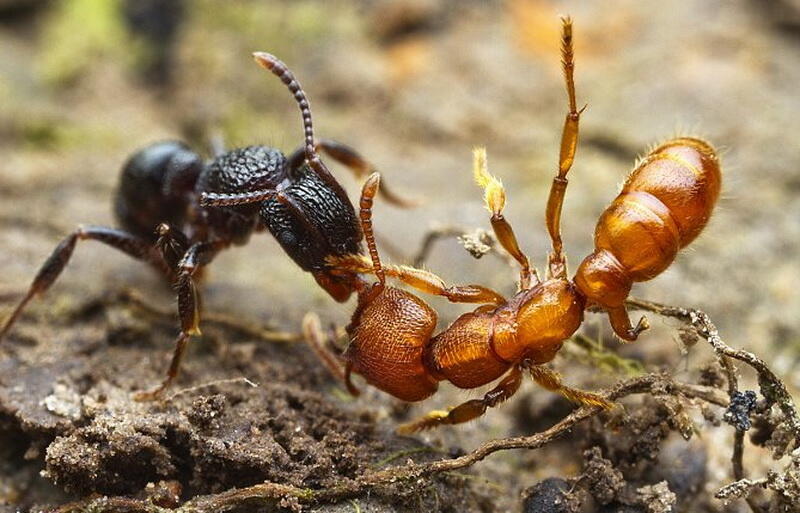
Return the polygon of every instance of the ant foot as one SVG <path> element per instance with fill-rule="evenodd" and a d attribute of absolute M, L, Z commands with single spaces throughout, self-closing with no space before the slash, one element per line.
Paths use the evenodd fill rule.
<path fill-rule="evenodd" d="M 646 316 L 642 316 L 639 320 L 635 328 L 631 332 L 634 338 L 637 338 L 640 333 L 650 328 L 649 322 Z"/>
<path fill-rule="evenodd" d="M 143 391 L 135 392 L 132 397 L 135 402 L 149 402 L 154 401 L 160 399 L 167 386 L 166 384 L 162 384 L 158 386 L 149 390 Z"/>

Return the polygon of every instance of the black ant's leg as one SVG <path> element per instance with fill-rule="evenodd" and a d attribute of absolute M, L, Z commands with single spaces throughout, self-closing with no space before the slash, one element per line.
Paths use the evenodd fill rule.
<path fill-rule="evenodd" d="M 198 295 L 194 281 L 193 276 L 201 267 L 209 263 L 219 251 L 228 244 L 224 242 L 202 242 L 191 245 L 177 266 L 175 284 L 177 290 L 178 312 L 181 330 L 175 341 L 175 347 L 167 376 L 161 384 L 152 390 L 137 393 L 133 398 L 138 401 L 146 401 L 158 398 L 163 391 L 167 389 L 178 375 L 182 359 L 191 336 L 200 334 L 199 323 L 200 321 Z"/>
<path fill-rule="evenodd" d="M 155 245 L 161 253 L 164 260 L 173 272 L 171 276 L 173 280 L 176 279 L 175 272 L 180 262 L 190 245 L 188 239 L 184 233 L 165 223 L 161 223 L 156 230 L 158 237 Z"/>
<path fill-rule="evenodd" d="M 314 147 L 316 151 L 321 151 L 326 155 L 348 168 L 356 178 L 361 179 L 377 171 L 376 167 L 352 147 L 331 139 L 321 139 L 316 142 Z M 385 181 L 382 176 L 381 188 L 379 192 L 382 199 L 398 207 L 411 208 L 419 204 L 415 200 L 402 197 L 386 187 Z M 305 161 L 305 149 L 301 147 L 294 151 L 288 158 L 288 168 L 295 169 Z"/>
<path fill-rule="evenodd" d="M 514 367 L 500 382 L 497 386 L 485 394 L 483 398 L 470 400 L 448 410 L 435 410 L 416 420 L 398 427 L 398 433 L 407 434 L 436 427 L 442 425 L 449 425 L 467 422 L 477 418 L 484 414 L 487 409 L 496 406 L 512 397 L 519 389 L 522 379 L 522 374 L 519 367 Z"/>
<path fill-rule="evenodd" d="M 0 342 L 6 335 L 25 307 L 33 297 L 43 294 L 55 281 L 69 262 L 78 240 L 94 240 L 119 250 L 136 259 L 153 264 L 167 275 L 170 275 L 170 270 L 155 248 L 149 242 L 127 232 L 118 229 L 96 226 L 82 226 L 62 240 L 42 266 L 33 281 L 27 293 L 7 320 L 0 331 Z"/>

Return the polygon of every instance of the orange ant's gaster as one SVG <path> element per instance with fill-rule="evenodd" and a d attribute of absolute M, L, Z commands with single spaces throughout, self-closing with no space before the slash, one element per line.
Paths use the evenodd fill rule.
<path fill-rule="evenodd" d="M 581 262 L 573 279 L 569 280 L 560 231 L 560 217 L 570 169 L 576 152 L 581 110 L 576 106 L 571 19 L 564 18 L 562 36 L 562 57 L 569 107 L 563 129 L 558 170 L 552 185 L 546 209 L 546 223 L 552 243 L 546 279 L 542 281 L 517 242 L 513 229 L 503 215 L 506 197 L 502 183 L 487 171 L 485 149 L 474 151 L 474 174 L 484 193 L 496 239 L 520 265 L 519 291 L 510 299 L 479 285 L 449 286 L 429 271 L 403 266 L 381 265 L 372 230 L 371 209 L 381 179 L 376 172 L 363 185 L 359 214 L 370 257 L 355 254 L 328 258 L 344 275 L 374 274 L 378 282 L 370 283 L 359 276 L 354 280 L 359 302 L 347 330 L 350 340 L 339 375 L 344 378 L 351 392 L 358 393 L 349 378 L 354 371 L 372 385 L 408 403 L 422 400 L 436 392 L 440 380 L 468 390 L 500 380 L 482 399 L 472 399 L 447 411 L 435 411 L 399 429 L 406 432 L 469 421 L 511 397 L 519 389 L 525 371 L 542 386 L 580 404 L 611 407 L 600 395 L 567 387 L 556 373 L 545 366 L 582 324 L 584 309 L 596 305 L 607 312 L 616 335 L 630 342 L 649 326 L 643 316 L 634 327 L 623 304 L 634 282 L 650 280 L 670 266 L 679 250 L 695 239 L 709 219 L 720 190 L 721 172 L 713 147 L 698 138 L 675 138 L 657 147 L 641 160 L 627 179 L 619 195 L 601 216 L 595 232 L 595 251 Z M 423 292 L 442 296 L 454 303 L 481 303 L 478 308 L 457 318 L 448 328 L 434 336 L 438 314 L 415 294 L 386 284 L 388 276 Z"/>

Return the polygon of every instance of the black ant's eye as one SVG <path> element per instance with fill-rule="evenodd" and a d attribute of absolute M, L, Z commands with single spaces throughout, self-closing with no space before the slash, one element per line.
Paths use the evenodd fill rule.
<path fill-rule="evenodd" d="M 292 232 L 288 231 L 282 231 L 278 236 L 279 243 L 284 247 L 292 247 L 296 245 L 296 238 Z"/>

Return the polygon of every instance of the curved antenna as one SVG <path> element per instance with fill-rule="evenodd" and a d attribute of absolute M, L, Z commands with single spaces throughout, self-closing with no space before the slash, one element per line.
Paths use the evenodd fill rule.
<path fill-rule="evenodd" d="M 274 189 L 266 189 L 240 193 L 227 193 L 205 192 L 201 193 L 200 202 L 200 206 L 231 206 L 259 202 L 273 197 L 277 194 Z"/>
<path fill-rule="evenodd" d="M 303 121 L 304 133 L 304 149 L 306 159 L 309 165 L 326 184 L 334 190 L 341 198 L 347 198 L 347 194 L 320 159 L 315 148 L 312 117 L 309 103 L 305 93 L 294 75 L 282 61 L 273 55 L 265 52 L 254 52 L 253 56 L 257 63 L 277 76 L 288 88 L 293 95 L 300 108 Z"/>
<path fill-rule="evenodd" d="M 303 121 L 304 134 L 305 138 L 304 146 L 306 159 L 310 162 L 318 158 L 314 146 L 313 124 L 309 102 L 304 91 L 294 75 L 282 61 L 273 55 L 265 52 L 254 52 L 253 57 L 259 65 L 268 70 L 278 77 L 288 88 L 293 95 L 300 108 Z"/>
<path fill-rule="evenodd" d="M 360 218 L 365 239 L 372 262 L 374 273 L 378 279 L 380 290 L 385 286 L 385 272 L 381 264 L 376 244 L 372 226 L 372 208 L 374 198 L 378 191 L 380 183 L 380 174 L 375 172 L 368 177 L 363 186 L 360 201 Z"/>

